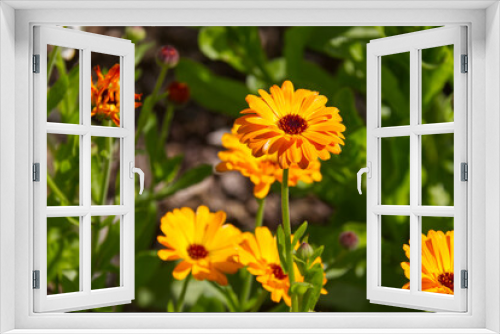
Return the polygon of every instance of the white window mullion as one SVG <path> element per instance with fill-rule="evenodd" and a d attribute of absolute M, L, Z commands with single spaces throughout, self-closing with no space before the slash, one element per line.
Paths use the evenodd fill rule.
<path fill-rule="evenodd" d="M 420 242 L 420 217 L 413 212 L 413 209 L 420 204 L 419 197 L 420 164 L 419 147 L 419 136 L 413 132 L 410 132 L 410 205 L 412 212 L 410 215 L 410 238 L 411 242 L 410 253 L 410 290 L 412 294 L 417 293 L 420 289 L 421 273 L 420 256 L 420 251 L 421 247 Z M 420 106 L 420 77 L 419 73 L 420 63 L 420 55 L 419 50 L 414 48 L 410 50 L 410 127 L 414 128 L 419 124 Z"/>
<path fill-rule="evenodd" d="M 135 295 L 134 286 L 135 282 L 134 263 L 135 250 L 134 229 L 134 209 L 135 203 L 134 176 L 130 169 L 135 166 L 135 116 L 134 118 L 135 100 L 134 96 L 135 88 L 135 84 L 134 71 L 129 69 L 135 69 L 134 60 L 135 48 L 134 44 L 129 44 L 127 53 L 121 57 L 121 65 L 122 101 L 121 105 L 122 111 L 128 110 L 131 112 L 122 112 L 124 116 L 121 122 L 122 131 L 127 131 L 127 135 L 121 139 L 121 151 L 122 149 L 121 170 L 123 171 L 121 181 L 121 203 L 126 208 L 128 213 L 121 216 L 120 267 L 120 285 L 128 288 L 127 295 L 129 299 L 133 299 Z"/>
<path fill-rule="evenodd" d="M 83 50 L 83 57 L 81 61 L 81 66 L 83 73 L 81 77 L 81 98 L 80 103 L 82 107 L 80 114 L 82 115 L 82 125 L 85 129 L 82 139 L 83 143 L 81 147 L 82 156 L 81 160 L 82 166 L 82 175 L 81 186 L 83 189 L 83 197 L 82 202 L 87 211 L 83 219 L 83 223 L 81 227 L 81 245 L 80 249 L 82 262 L 80 272 L 83 277 L 83 292 L 90 294 L 91 288 L 91 235 L 91 217 L 90 213 L 91 199 L 91 136 L 90 132 L 91 112 L 91 75 L 91 53 L 88 47 Z"/>

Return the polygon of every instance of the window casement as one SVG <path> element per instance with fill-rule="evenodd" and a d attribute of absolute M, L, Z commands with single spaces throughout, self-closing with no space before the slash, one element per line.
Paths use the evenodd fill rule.
<path fill-rule="evenodd" d="M 34 183 L 34 277 L 34 312 L 68 311 L 128 303 L 134 298 L 134 171 L 135 150 L 134 133 L 134 45 L 127 40 L 82 32 L 70 29 L 45 26 L 37 26 L 34 31 L 34 127 L 34 157 L 36 177 L 38 181 Z M 79 286 L 70 292 L 66 291 L 49 291 L 47 281 L 48 221 L 57 218 L 63 218 L 63 223 L 73 223 L 79 236 L 79 260 L 75 265 L 75 272 L 79 277 Z M 114 56 L 118 61 L 121 99 L 119 107 L 120 118 L 118 127 L 91 124 L 91 61 L 93 53 L 97 53 Z M 74 140 L 74 155 L 77 165 L 71 167 L 79 169 L 78 185 L 79 197 L 78 203 L 48 203 L 48 162 L 57 158 L 47 156 L 47 142 L 54 135 L 63 136 L 68 140 Z M 48 118 L 47 106 L 50 102 L 47 96 L 48 72 L 48 58 L 47 49 L 60 47 L 75 51 L 77 62 L 73 69 L 75 80 L 69 83 L 78 86 L 79 96 L 77 104 L 73 109 L 68 109 L 66 117 Z M 119 230 L 119 283 L 114 287 L 99 289 L 92 289 L 92 268 L 91 247 L 93 240 L 92 227 L 95 217 L 114 216 L 114 219 L 108 219 L 109 224 L 115 224 Z M 91 195 L 96 183 L 91 179 L 96 176 L 91 163 L 91 149 L 99 140 L 116 143 L 116 155 L 120 172 L 117 181 L 115 199 L 114 203 L 95 203 Z"/>
<path fill-rule="evenodd" d="M 462 174 L 462 168 L 467 167 L 466 110 L 467 112 L 466 27 L 450 26 L 375 40 L 369 43 L 367 49 L 367 165 L 367 297 L 371 302 L 417 309 L 437 311 L 467 311 L 467 290 L 461 280 L 467 269 L 467 183 Z M 422 117 L 422 104 L 425 103 L 423 93 L 429 90 L 430 80 L 422 80 L 423 54 L 429 50 L 446 46 L 452 49 L 453 78 L 452 97 L 453 114 L 451 122 L 432 123 Z M 431 137 L 444 136 L 452 136 L 454 156 L 452 169 L 454 194 L 453 205 L 448 206 L 436 205 L 429 205 L 422 190 L 424 140 Z M 410 280 L 409 289 L 384 286 L 381 260 L 382 254 L 385 250 L 382 242 L 382 235 L 385 225 L 383 221 L 385 216 L 399 216 L 409 227 L 411 244 L 410 251 Z M 447 217 L 453 221 L 454 239 L 451 237 L 451 258 L 441 259 L 442 263 L 451 262 L 448 268 L 441 269 L 441 275 L 434 279 L 447 280 L 454 294 L 425 291 L 424 287 L 427 283 L 424 271 L 427 264 L 422 244 L 422 234 L 424 234 L 424 222 L 431 221 L 431 229 L 440 230 L 445 228 L 440 225 L 443 220 L 435 217 Z M 391 111 L 395 113 L 409 113 L 409 117 L 400 119 L 409 120 L 409 125 L 403 122 L 382 120 L 383 94 L 389 94 L 383 85 L 384 68 L 383 67 L 384 57 L 400 55 L 410 73 L 408 109 Z M 382 166 L 383 149 L 390 149 L 392 144 L 401 150 L 402 154 L 409 155 L 408 198 L 401 203 L 387 203 L 384 198 L 383 184 L 384 178 L 393 173 L 398 166 Z"/>

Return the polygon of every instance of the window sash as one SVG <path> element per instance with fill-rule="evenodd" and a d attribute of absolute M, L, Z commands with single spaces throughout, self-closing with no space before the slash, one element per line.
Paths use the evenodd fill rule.
<path fill-rule="evenodd" d="M 371 302 L 395 306 L 427 310 L 454 311 L 467 312 L 467 290 L 460 288 L 460 271 L 467 269 L 467 183 L 460 180 L 460 164 L 467 161 L 466 131 L 467 83 L 467 76 L 461 72 L 461 54 L 467 54 L 466 35 L 466 28 L 458 26 L 433 29 L 370 41 L 367 47 L 367 161 L 372 165 L 372 178 L 367 180 L 367 296 Z M 438 217 L 454 217 L 454 271 L 455 281 L 454 296 L 419 291 L 421 286 L 421 216 Z M 447 45 L 454 45 L 454 123 L 420 124 L 421 106 L 421 49 L 432 48 Z M 421 135 L 454 133 L 454 207 L 421 206 Z M 410 250 L 410 282 L 418 282 L 410 285 L 410 290 L 391 288 L 381 286 L 381 215 L 404 215 L 410 217 L 410 239 L 413 240 Z M 410 122 L 409 126 L 381 127 L 381 56 L 410 51 Z M 397 137 L 410 136 L 410 205 L 403 206 L 381 205 L 381 138 Z"/>
<path fill-rule="evenodd" d="M 128 303 L 134 298 L 134 179 L 129 176 L 129 162 L 134 162 L 135 147 L 134 134 L 134 45 L 127 40 L 87 33 L 69 29 L 41 26 L 35 27 L 34 44 L 34 53 L 40 55 L 40 73 L 33 74 L 34 86 L 34 162 L 40 162 L 40 182 L 34 183 L 34 270 L 40 270 L 40 289 L 34 289 L 34 312 L 58 311 L 62 312 Z M 79 104 L 80 124 L 47 123 L 47 63 L 47 45 L 54 45 L 80 50 L 80 83 Z M 80 263 L 79 267 L 80 287 L 78 292 L 47 295 L 47 217 L 72 217 L 80 217 L 79 238 L 79 249 Z M 47 137 L 48 133 L 57 134 L 78 135 L 80 139 L 80 206 L 47 207 Z M 120 57 L 121 117 L 121 127 L 117 128 L 91 125 L 90 87 L 91 83 L 91 52 L 96 52 L 113 55 Z M 120 215 L 120 287 L 91 290 L 91 215 Z M 120 139 L 121 205 L 91 205 L 91 136 L 112 137 Z"/>

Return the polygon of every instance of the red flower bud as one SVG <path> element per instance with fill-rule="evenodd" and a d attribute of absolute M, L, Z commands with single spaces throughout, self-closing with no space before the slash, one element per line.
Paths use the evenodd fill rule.
<path fill-rule="evenodd" d="M 357 248 L 359 241 L 359 239 L 356 233 L 352 231 L 345 231 L 340 234 L 339 238 L 339 242 L 343 248 L 350 250 L 353 250 Z"/>
<path fill-rule="evenodd" d="M 176 66 L 179 60 L 179 54 L 176 48 L 170 45 L 166 45 L 166 46 L 161 47 L 158 53 L 158 59 L 161 64 L 165 65 L 169 68 L 172 68 Z"/>
<path fill-rule="evenodd" d="M 169 85 L 167 89 L 168 93 L 168 99 L 172 102 L 179 105 L 185 104 L 189 99 L 190 97 L 190 93 L 189 86 L 185 83 L 174 81 Z"/>

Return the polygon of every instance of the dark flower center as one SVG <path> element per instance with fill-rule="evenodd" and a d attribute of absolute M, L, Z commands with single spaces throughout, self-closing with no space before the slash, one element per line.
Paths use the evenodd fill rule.
<path fill-rule="evenodd" d="M 208 256 L 208 252 L 205 248 L 204 246 L 195 244 L 193 244 L 189 246 L 187 250 L 189 256 L 194 260 L 202 259 Z"/>
<path fill-rule="evenodd" d="M 454 274 L 452 273 L 444 273 L 438 276 L 438 280 L 440 284 L 447 287 L 453 291 L 454 289 Z"/>
<path fill-rule="evenodd" d="M 271 264 L 270 267 L 272 270 L 274 275 L 277 279 L 282 280 L 286 278 L 287 276 L 283 271 L 280 265 L 275 264 Z"/>
<path fill-rule="evenodd" d="M 306 120 L 301 117 L 301 116 L 294 114 L 289 114 L 279 120 L 278 125 L 279 128 L 286 133 L 289 134 L 293 135 L 302 133 L 306 130 L 308 125 Z"/>

